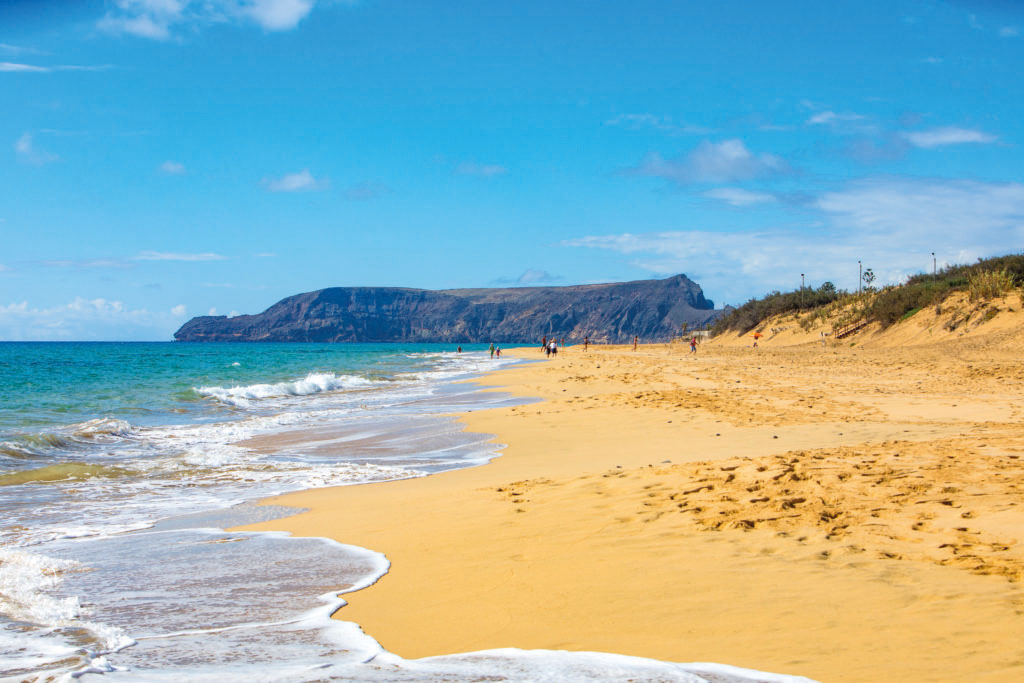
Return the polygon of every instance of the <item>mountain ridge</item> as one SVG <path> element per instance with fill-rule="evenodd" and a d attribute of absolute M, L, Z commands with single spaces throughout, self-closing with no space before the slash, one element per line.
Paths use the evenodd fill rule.
<path fill-rule="evenodd" d="M 479 288 L 432 290 L 397 287 L 334 287 L 288 296 L 258 314 L 234 316 L 200 316 L 187 321 L 173 336 L 180 341 L 401 342 L 437 342 L 462 343 L 495 341 L 523 343 L 537 342 L 545 335 L 581 342 L 585 336 L 595 342 L 626 343 L 638 336 L 645 341 L 664 341 L 681 334 L 684 323 L 692 329 L 710 323 L 721 314 L 697 284 L 682 274 L 663 279 L 600 284 L 547 287 Z"/>

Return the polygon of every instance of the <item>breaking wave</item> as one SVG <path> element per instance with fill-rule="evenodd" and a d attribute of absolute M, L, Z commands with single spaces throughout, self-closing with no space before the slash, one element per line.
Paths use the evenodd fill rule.
<path fill-rule="evenodd" d="M 195 392 L 200 396 L 213 398 L 223 403 L 238 407 L 246 407 L 253 400 L 293 396 L 303 396 L 341 390 L 359 389 L 373 386 L 374 382 L 363 377 L 352 375 L 338 375 L 331 373 L 311 373 L 301 380 L 230 387 L 206 386 L 194 388 Z"/>

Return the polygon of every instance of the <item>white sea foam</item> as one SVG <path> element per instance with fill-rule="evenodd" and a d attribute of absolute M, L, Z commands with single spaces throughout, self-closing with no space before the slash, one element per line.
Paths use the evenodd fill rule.
<path fill-rule="evenodd" d="M 204 386 L 193 389 L 201 396 L 214 398 L 224 403 L 238 407 L 248 407 L 252 400 L 291 396 L 303 396 L 341 390 L 348 390 L 373 386 L 374 382 L 363 377 L 352 375 L 338 375 L 331 373 L 309 373 L 304 379 L 270 384 L 258 384 L 230 387 Z"/>
<path fill-rule="evenodd" d="M 29 552 L 14 550 L 0 550 L 0 611 L 16 619 L 49 626 L 63 625 L 77 618 L 80 613 L 80 606 L 77 598 L 52 598 L 48 593 L 60 584 L 60 574 L 80 568 L 77 562 L 52 558 Z"/>
<path fill-rule="evenodd" d="M 128 421 L 111 418 L 99 418 L 72 425 L 69 428 L 74 437 L 97 440 L 107 437 L 124 437 L 132 433 L 133 427 Z"/>
<path fill-rule="evenodd" d="M 66 573 L 86 570 L 79 562 L 18 550 L 0 550 L 0 612 L 12 619 L 50 628 L 73 627 L 84 629 L 91 633 L 97 643 L 97 652 L 89 653 L 90 657 L 120 650 L 135 643 L 120 627 L 83 619 L 83 608 L 78 596 L 57 596 L 53 593 L 58 589 Z M 0 648 L 5 663 L 0 671 L 24 665 L 37 666 L 66 657 L 79 649 L 59 641 L 43 641 L 38 636 L 13 640 L 8 637 Z M 20 661 L 7 662 L 9 654 L 17 654 Z"/>

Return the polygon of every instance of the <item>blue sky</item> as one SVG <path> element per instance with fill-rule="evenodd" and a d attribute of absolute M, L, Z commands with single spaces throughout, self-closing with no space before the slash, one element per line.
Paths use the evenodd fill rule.
<path fill-rule="evenodd" d="M 811 2 L 436 2 L 429 0 L 5 0 L 0 12 L 0 339 L 166 339 L 192 315 L 258 312 L 289 294 L 331 286 L 377 285 L 434 288 L 587 283 L 688 274 L 718 306 L 807 282 L 856 288 L 858 259 L 886 284 L 938 265 L 1021 251 L 1024 243 L 1024 6 L 1010 0 Z"/>

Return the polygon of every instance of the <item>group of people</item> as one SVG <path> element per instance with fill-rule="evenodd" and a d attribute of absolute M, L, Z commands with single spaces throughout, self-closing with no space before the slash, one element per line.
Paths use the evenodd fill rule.
<path fill-rule="evenodd" d="M 551 357 L 553 355 L 557 355 L 559 343 L 559 341 L 554 338 L 549 340 L 546 335 L 542 339 L 542 343 L 541 347 L 547 357 Z M 564 346 L 564 338 L 562 338 L 561 342 Z"/>
<path fill-rule="evenodd" d="M 491 343 L 488 350 L 492 359 L 496 357 L 500 358 L 501 354 L 501 348 L 493 343 Z M 461 354 L 463 350 L 461 345 L 458 345 L 456 351 Z"/>
<path fill-rule="evenodd" d="M 559 340 L 551 337 L 550 341 L 546 335 L 542 339 L 541 349 L 544 351 L 547 357 L 558 354 L 559 345 L 564 345 L 564 337 Z M 501 347 L 491 343 L 488 350 L 492 359 L 496 357 L 500 358 L 501 354 Z M 696 353 L 698 341 L 696 336 L 693 336 L 690 341 L 691 353 Z M 589 346 L 589 336 L 585 336 L 583 343 L 585 352 Z M 635 336 L 633 342 L 633 351 L 637 350 L 639 338 Z M 757 338 L 761 336 L 758 333 L 755 337 L 754 347 L 757 347 Z M 457 348 L 458 353 L 462 353 L 462 348 L 460 344 Z"/>

